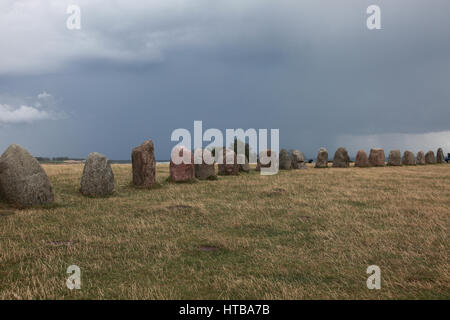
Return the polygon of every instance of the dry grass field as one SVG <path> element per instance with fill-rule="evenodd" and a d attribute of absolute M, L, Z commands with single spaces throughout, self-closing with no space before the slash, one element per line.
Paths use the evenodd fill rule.
<path fill-rule="evenodd" d="M 261 176 L 255 172 L 234 177 L 221 177 L 217 180 L 178 184 L 166 182 L 168 165 L 159 165 L 157 169 L 158 185 L 150 190 L 134 188 L 131 184 L 131 165 L 112 165 L 117 182 L 114 196 L 99 199 L 85 198 L 78 191 L 83 165 L 44 165 L 52 182 L 56 196 L 56 204 L 50 207 L 21 210 L 0 203 L 0 299 L 339 299 L 450 299 L 449 253 L 450 191 L 450 165 L 385 168 L 313 169 L 281 172 L 275 176 Z M 67 267 L 74 264 L 81 268 L 81 290 L 70 290 L 66 288 Z M 381 290 L 368 290 L 366 268 L 373 263 L 381 268 Z"/>

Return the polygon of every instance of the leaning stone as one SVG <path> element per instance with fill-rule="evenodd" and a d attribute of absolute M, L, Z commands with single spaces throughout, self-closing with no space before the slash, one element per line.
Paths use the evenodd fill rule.
<path fill-rule="evenodd" d="M 436 164 L 436 159 L 433 151 L 428 151 L 425 155 L 425 163 L 428 164 Z"/>
<path fill-rule="evenodd" d="M 195 176 L 194 170 L 194 158 L 192 154 L 186 147 L 182 146 L 177 146 L 172 149 L 171 155 L 170 166 L 169 164 L 170 180 L 173 182 L 181 182 L 193 180 Z"/>
<path fill-rule="evenodd" d="M 107 158 L 103 155 L 99 153 L 94 152 L 89 155 L 84 167 L 82 176 L 81 181 L 81 187 L 80 191 L 84 196 L 98 197 L 110 195 L 114 189 L 114 175 L 110 165 Z"/>
<path fill-rule="evenodd" d="M 424 152 L 423 151 L 419 151 L 417 154 L 416 159 L 416 164 L 419 165 L 424 165 L 426 164 Z"/>
<path fill-rule="evenodd" d="M 385 154 L 383 149 L 377 148 L 375 148 L 370 150 L 369 160 L 369 164 L 372 166 L 384 166 L 385 164 Z"/>
<path fill-rule="evenodd" d="M 54 196 L 52 187 L 47 175 L 36 159 L 22 147 L 13 143 L 3 154 L 0 158 L 0 197 L 9 202 L 25 207 L 38 205 L 51 204 L 54 200 Z"/>
<path fill-rule="evenodd" d="M 292 160 L 287 150 L 283 149 L 282 149 L 279 154 L 279 169 L 284 170 L 290 170 L 292 167 Z"/>
<path fill-rule="evenodd" d="M 443 151 L 442 147 L 441 149 L 440 147 L 437 151 L 436 159 L 436 163 L 442 164 L 440 163 L 445 163 L 445 157 Z"/>
<path fill-rule="evenodd" d="M 206 150 L 196 150 L 194 155 L 195 177 L 200 180 L 212 179 L 216 177 L 214 161 L 214 157 L 212 155 L 210 151 L 205 149 Z"/>
<path fill-rule="evenodd" d="M 219 160 L 218 169 L 219 176 L 220 175 L 238 175 L 239 173 L 239 166 L 237 162 L 237 158 L 236 154 L 233 150 L 227 149 L 223 149 L 222 159 Z"/>
<path fill-rule="evenodd" d="M 401 154 L 400 150 L 391 150 L 389 154 L 388 161 L 388 165 L 391 166 L 401 166 Z"/>
<path fill-rule="evenodd" d="M 293 169 L 305 169 L 308 167 L 306 167 L 304 155 L 298 150 L 293 150 L 291 155 L 292 163 L 291 165 Z"/>
<path fill-rule="evenodd" d="M 368 167 L 370 166 L 366 152 L 363 150 L 359 150 L 357 153 L 355 161 L 355 167 Z"/>
<path fill-rule="evenodd" d="M 349 166 L 350 159 L 347 150 L 343 147 L 341 147 L 336 150 L 333 161 L 333 167 L 340 168 L 348 168 Z"/>
<path fill-rule="evenodd" d="M 143 143 L 138 147 L 134 148 L 132 152 L 132 168 L 133 184 L 137 186 L 147 187 L 151 187 L 155 183 L 156 169 L 156 163 L 154 155 L 154 146 L 152 140 L 148 140 Z"/>
<path fill-rule="evenodd" d="M 404 152 L 402 160 L 402 164 L 405 165 L 415 165 L 415 159 L 414 155 L 410 150 L 409 152 L 408 150 Z"/>
<path fill-rule="evenodd" d="M 315 166 L 317 168 L 324 168 L 328 167 L 328 153 L 326 149 L 324 148 L 320 148 L 318 152 L 317 158 Z"/>

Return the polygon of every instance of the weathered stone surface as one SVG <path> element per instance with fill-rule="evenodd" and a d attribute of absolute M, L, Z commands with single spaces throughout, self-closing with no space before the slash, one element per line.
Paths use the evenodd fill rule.
<path fill-rule="evenodd" d="M 389 154 L 388 161 L 388 165 L 391 166 L 401 166 L 401 154 L 400 150 L 391 150 Z"/>
<path fill-rule="evenodd" d="M 419 151 L 417 154 L 416 159 L 416 164 L 419 165 L 424 165 L 426 164 L 424 152 L 423 151 Z"/>
<path fill-rule="evenodd" d="M 415 158 L 413 152 L 407 150 L 407 151 L 404 152 L 402 160 L 402 164 L 405 165 L 415 165 Z"/>
<path fill-rule="evenodd" d="M 298 150 L 292 150 L 291 155 L 290 153 L 291 163 L 291 168 L 294 169 L 306 169 L 305 159 L 303 153 Z"/>
<path fill-rule="evenodd" d="M 333 167 L 340 168 L 348 168 L 349 166 L 350 159 L 347 150 L 343 147 L 341 147 L 336 150 L 333 161 Z"/>
<path fill-rule="evenodd" d="M 436 159 L 433 151 L 428 151 L 425 155 L 425 163 L 428 164 L 436 164 Z"/>
<path fill-rule="evenodd" d="M 28 206 L 48 204 L 54 202 L 54 196 L 52 187 L 47 175 L 36 159 L 21 146 L 13 144 L 6 150 L 0 158 L 0 197 L 9 202 L 22 206 Z"/>
<path fill-rule="evenodd" d="M 89 155 L 84 167 L 82 176 L 81 181 L 81 185 L 80 192 L 86 196 L 97 197 L 110 195 L 114 189 L 114 175 L 110 165 L 107 158 L 103 155 L 99 153 L 94 152 Z"/>
<path fill-rule="evenodd" d="M 182 146 L 177 146 L 172 149 L 171 155 L 170 166 L 169 164 L 170 180 L 173 182 L 181 182 L 193 180 L 195 176 L 194 169 L 195 171 L 194 164 L 194 159 L 193 155 L 186 147 Z"/>
<path fill-rule="evenodd" d="M 303 153 L 298 150 L 293 150 L 291 154 L 292 165 L 291 163 L 292 170 L 293 169 L 306 169 L 307 167 L 305 161 L 305 159 Z"/>
<path fill-rule="evenodd" d="M 236 153 L 232 150 L 228 149 L 223 149 L 223 157 L 219 162 L 218 167 L 218 171 L 219 175 L 238 175 L 239 173 L 239 166 L 237 162 L 237 157 Z"/>
<path fill-rule="evenodd" d="M 358 150 L 355 161 L 355 167 L 368 167 L 370 166 L 367 154 L 366 153 L 364 150 Z"/>
<path fill-rule="evenodd" d="M 292 167 L 292 160 L 290 156 L 288 151 L 284 149 L 282 149 L 279 154 L 279 169 L 282 170 L 290 170 Z"/>
<path fill-rule="evenodd" d="M 257 162 L 256 171 L 260 171 L 262 167 L 263 168 L 271 168 L 272 164 L 272 160 L 275 158 L 276 160 L 276 152 L 275 152 L 271 150 L 264 150 L 260 152 L 258 161 Z M 261 163 L 260 159 L 261 160 L 262 159 L 264 158 L 266 159 L 262 162 L 268 162 L 265 164 Z M 269 159 L 272 159 L 269 161 L 265 161 Z"/>
<path fill-rule="evenodd" d="M 154 155 L 154 146 L 152 140 L 148 140 L 143 143 L 138 147 L 134 148 L 132 152 L 132 166 L 133 184 L 137 186 L 146 187 L 151 187 L 155 183 L 156 163 Z"/>
<path fill-rule="evenodd" d="M 237 160 L 238 158 L 238 162 L 239 172 L 246 172 L 246 173 L 250 172 L 250 167 L 248 158 L 244 155 L 238 155 Z"/>
<path fill-rule="evenodd" d="M 324 148 L 320 148 L 318 152 L 317 158 L 315 166 L 317 168 L 324 168 L 328 167 L 328 153 L 326 149 Z"/>
<path fill-rule="evenodd" d="M 445 158 L 444 153 L 442 148 L 438 148 L 436 156 L 436 163 L 445 163 Z"/>
<path fill-rule="evenodd" d="M 370 150 L 369 160 L 369 164 L 372 166 L 384 166 L 385 164 L 385 154 L 383 149 L 377 148 L 375 148 Z"/>
<path fill-rule="evenodd" d="M 215 177 L 216 177 L 214 161 L 213 160 L 214 158 L 209 150 L 197 150 L 193 153 L 195 153 L 194 157 L 195 161 L 194 163 L 195 169 L 195 177 L 200 180 L 204 180 L 211 179 Z M 212 164 L 207 164 L 210 163 Z"/>

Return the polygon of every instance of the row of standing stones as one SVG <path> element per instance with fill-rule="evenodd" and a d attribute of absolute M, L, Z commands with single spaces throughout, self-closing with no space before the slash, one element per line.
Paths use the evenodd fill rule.
<path fill-rule="evenodd" d="M 51 204 L 54 200 L 54 194 L 49 178 L 37 160 L 26 150 L 19 145 L 13 144 L 0 156 L 0 197 L 8 202 L 25 207 L 29 206 Z M 89 155 L 84 167 L 80 185 L 80 191 L 84 196 L 95 197 L 110 195 L 114 190 L 114 175 L 108 159 L 102 154 L 94 152 Z M 169 168 L 170 172 L 170 181 L 177 182 L 189 181 L 195 178 L 201 180 L 215 180 L 216 176 L 214 164 L 209 164 L 204 161 L 206 149 L 194 154 L 201 157 L 201 161 L 194 161 L 194 155 L 187 149 L 183 147 L 174 148 L 174 154 L 191 159 L 190 163 L 175 164 L 171 159 Z M 156 172 L 156 161 L 154 155 L 154 145 L 152 140 L 148 140 L 132 150 L 132 177 L 134 185 L 140 187 L 150 187 L 155 184 Z M 433 164 L 445 162 L 443 150 L 439 147 L 436 158 L 432 150 L 426 153 L 419 151 L 416 157 L 409 151 L 405 151 L 402 158 L 399 150 L 393 150 L 389 153 L 388 164 L 392 166 Z M 218 164 L 218 175 L 237 175 L 241 172 L 249 172 L 250 168 L 247 157 L 244 161 L 237 161 L 237 155 L 233 150 L 223 149 L 224 164 Z M 284 149 L 282 149 L 277 160 L 281 170 L 300 169 L 306 169 L 305 158 L 301 151 L 295 150 L 290 153 Z M 369 157 L 362 149 L 358 151 L 355 162 L 355 167 L 385 166 L 385 154 L 383 149 L 371 149 Z M 341 147 L 336 150 L 332 166 L 338 168 L 349 167 L 350 160 L 347 150 Z M 315 168 L 328 168 L 328 153 L 325 148 L 321 148 L 318 153 Z M 260 153 L 260 158 L 264 156 L 270 159 L 276 159 L 276 154 L 269 149 Z M 258 171 L 265 167 L 270 167 L 272 163 L 262 164 L 258 160 L 256 170 Z"/>
<path fill-rule="evenodd" d="M 433 151 L 428 151 L 425 155 L 423 151 L 418 151 L 416 158 L 413 152 L 406 150 L 402 157 L 400 150 L 391 150 L 388 157 L 387 165 L 390 166 L 413 165 L 420 165 L 441 163 L 445 163 L 445 159 L 443 149 L 439 147 L 436 158 Z M 364 150 L 358 150 L 355 161 L 355 167 L 374 167 L 385 166 L 385 153 L 383 149 L 377 148 L 370 150 L 369 158 Z M 350 159 L 347 150 L 341 147 L 336 150 L 333 161 L 332 167 L 343 168 L 349 167 Z M 325 148 L 321 148 L 318 153 L 315 168 L 324 168 L 328 167 L 328 153 Z"/>

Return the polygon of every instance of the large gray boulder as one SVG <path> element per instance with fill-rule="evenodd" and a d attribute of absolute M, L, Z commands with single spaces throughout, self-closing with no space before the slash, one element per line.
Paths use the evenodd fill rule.
<path fill-rule="evenodd" d="M 413 152 L 407 150 L 407 151 L 404 152 L 402 160 L 402 164 L 405 165 L 415 165 L 415 158 Z"/>
<path fill-rule="evenodd" d="M 318 152 L 317 158 L 315 166 L 317 168 L 324 168 L 328 167 L 328 153 L 326 149 L 324 148 L 320 148 Z"/>
<path fill-rule="evenodd" d="M 293 169 L 306 169 L 305 158 L 302 152 L 298 150 L 293 150 L 291 154 L 292 165 L 291 163 L 292 170 Z"/>
<path fill-rule="evenodd" d="M 419 165 L 424 165 L 426 164 L 424 152 L 423 151 L 419 151 L 417 154 L 416 159 L 416 164 Z"/>
<path fill-rule="evenodd" d="M 279 154 L 279 169 L 282 170 L 288 170 L 292 169 L 292 160 L 290 156 L 288 151 L 284 149 L 282 149 Z"/>
<path fill-rule="evenodd" d="M 52 203 L 54 199 L 53 189 L 47 175 L 36 159 L 22 147 L 13 143 L 3 154 L 0 158 L 0 197 L 9 202 L 22 206 L 42 205 Z"/>
<path fill-rule="evenodd" d="M 364 150 L 358 150 L 355 161 L 355 167 L 368 167 L 370 166 L 367 154 L 366 153 Z"/>
<path fill-rule="evenodd" d="M 340 168 L 348 168 L 349 166 L 350 159 L 347 150 L 343 147 L 341 147 L 336 150 L 333 161 L 333 167 Z"/>
<path fill-rule="evenodd" d="M 428 151 L 425 155 L 425 163 L 428 164 L 436 164 L 436 159 L 433 151 Z"/>
<path fill-rule="evenodd" d="M 400 150 L 391 150 L 389 154 L 388 161 L 388 165 L 391 166 L 401 166 L 401 154 Z"/>
<path fill-rule="evenodd" d="M 437 151 L 436 158 L 436 162 L 439 163 L 445 163 L 445 158 L 444 153 L 442 148 L 439 148 Z"/>
<path fill-rule="evenodd" d="M 154 153 L 154 145 L 152 140 L 148 140 L 132 150 L 132 172 L 133 184 L 137 186 L 144 187 L 151 187 L 155 183 L 156 171 L 156 163 Z"/>
<path fill-rule="evenodd" d="M 113 192 L 114 188 L 114 175 L 111 167 L 107 159 L 104 155 L 94 152 L 89 155 L 84 167 L 82 176 L 81 181 L 81 186 L 80 191 L 83 195 L 93 197 L 100 197 L 109 195 Z"/>

